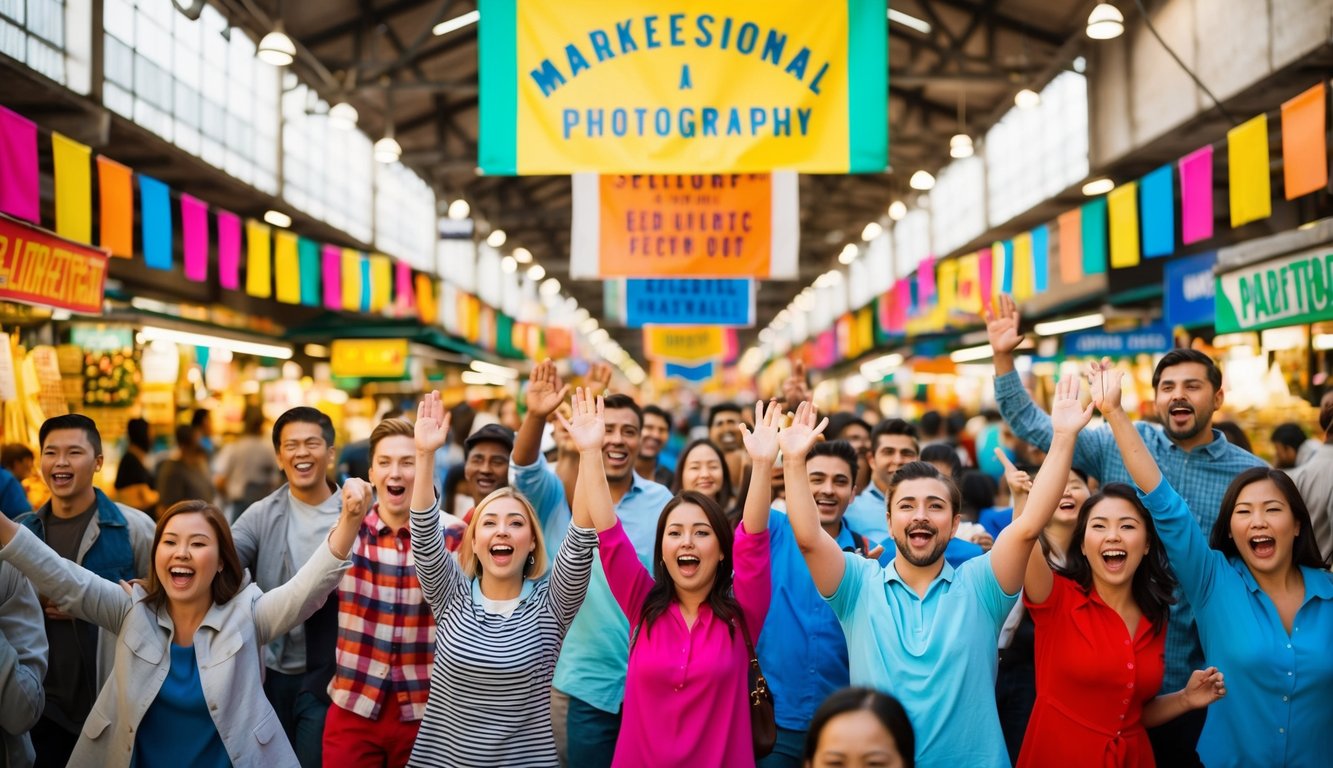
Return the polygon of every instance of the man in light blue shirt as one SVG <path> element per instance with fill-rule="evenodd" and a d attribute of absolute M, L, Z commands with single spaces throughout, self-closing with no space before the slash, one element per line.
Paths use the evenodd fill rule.
<path fill-rule="evenodd" d="M 1213 414 L 1223 403 L 1222 375 L 1212 359 L 1195 349 L 1174 349 L 1161 358 L 1154 371 L 1155 411 L 1163 426 L 1136 421 L 1135 426 L 1166 480 L 1180 493 L 1202 531 L 1210 532 L 1217 518 L 1224 493 L 1234 477 L 1247 468 L 1264 465 L 1263 461 L 1227 441 L 1220 431 L 1211 428 Z M 1013 353 L 1021 341 L 1018 307 L 1009 296 L 1000 296 L 995 311 L 987 311 L 988 333 L 994 354 L 996 399 L 1002 415 L 1017 437 L 1044 450 L 1051 444 L 1052 432 L 1050 416 L 1035 405 L 1015 370 Z M 1165 671 L 1161 691 L 1170 692 L 1184 688 L 1192 671 L 1206 666 L 1192 609 L 1178 589 L 1176 602 L 1170 610 L 1165 653 Z M 1207 712 L 1201 708 L 1148 731 L 1157 764 L 1179 766 L 1200 765 L 1195 749 Z M 1115 482 L 1133 484 L 1109 427 L 1083 430 L 1078 436 L 1073 464 L 1105 484 Z"/>
<path fill-rule="evenodd" d="M 566 764 L 574 766 L 610 766 L 619 730 L 629 650 L 629 622 L 612 596 L 599 559 L 595 559 L 586 598 L 564 640 L 553 683 L 556 694 L 553 711 L 558 746 L 563 744 Z M 658 516 L 672 496 L 665 487 L 635 474 L 642 420 L 640 407 L 628 396 L 615 394 L 605 396 L 603 461 L 616 512 L 644 567 L 651 568 Z M 539 453 L 541 436 L 547 420 L 569 393 L 549 359 L 535 366 L 527 388 L 527 413 L 517 435 L 511 457 L 511 484 L 530 499 L 548 536 L 554 527 L 567 526 L 571 516 L 563 485 Z M 565 727 L 561 730 L 559 712 L 566 710 Z"/>
<path fill-rule="evenodd" d="M 919 453 L 919 447 L 916 428 L 907 421 L 897 418 L 882 420 L 872 431 L 870 442 L 869 464 L 871 471 L 871 483 L 853 502 L 846 512 L 846 520 L 852 528 L 876 543 L 888 539 L 889 533 L 886 518 L 886 493 L 895 472 L 907 463 L 917 460 Z"/>

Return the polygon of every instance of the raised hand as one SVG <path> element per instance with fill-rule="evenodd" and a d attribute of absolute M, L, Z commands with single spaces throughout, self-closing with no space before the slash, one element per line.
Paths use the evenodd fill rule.
<path fill-rule="evenodd" d="M 373 503 L 373 490 L 371 485 L 363 479 L 353 477 L 348 479 L 342 487 L 342 515 L 347 518 L 359 522 L 364 518 Z"/>
<path fill-rule="evenodd" d="M 425 396 L 418 407 L 417 418 L 414 425 L 414 439 L 416 450 L 420 453 L 433 453 L 445 445 L 447 440 L 451 417 L 444 407 L 438 391 L 433 391 Z"/>
<path fill-rule="evenodd" d="M 1089 364 L 1087 375 L 1091 390 L 1092 403 L 1105 417 L 1122 409 L 1121 385 L 1123 372 L 1115 368 L 1109 358 L 1104 358 L 1099 362 L 1094 362 Z"/>
<path fill-rule="evenodd" d="M 525 398 L 528 411 L 543 420 L 549 417 L 559 406 L 569 394 L 569 386 L 563 383 L 553 362 L 549 358 L 535 365 L 530 376 Z"/>
<path fill-rule="evenodd" d="M 1003 449 L 997 446 L 994 450 L 994 454 L 1001 463 L 1004 469 L 1004 478 L 1010 490 L 1011 497 L 1026 496 L 1032 490 L 1032 479 L 1028 472 L 1020 470 L 1012 463 Z"/>
<path fill-rule="evenodd" d="M 1091 420 L 1093 409 L 1092 403 L 1084 407 L 1080 400 L 1080 377 L 1073 375 L 1063 377 L 1057 384 L 1055 396 L 1051 410 L 1051 421 L 1054 432 L 1075 435 Z"/>
<path fill-rule="evenodd" d="M 591 364 L 585 378 L 585 386 L 595 395 L 604 395 L 609 391 L 612 374 L 612 367 L 607 363 L 599 362 Z"/>
<path fill-rule="evenodd" d="M 578 387 L 571 402 L 573 414 L 572 421 L 565 418 L 563 414 L 557 412 L 557 418 L 579 451 L 600 451 L 605 438 L 604 407 L 603 398 L 587 388 Z"/>
<path fill-rule="evenodd" d="M 779 445 L 784 456 L 796 459 L 803 459 L 828 425 L 827 416 L 816 425 L 817 408 L 807 400 L 799 405 L 790 425 L 780 430 L 778 437 Z"/>
<path fill-rule="evenodd" d="M 1188 705 L 1193 709 L 1201 708 L 1209 705 L 1226 696 L 1226 690 L 1223 674 L 1215 667 L 1209 667 L 1205 669 L 1193 671 L 1186 686 L 1183 690 L 1183 694 Z"/>
<path fill-rule="evenodd" d="M 791 375 L 782 384 L 782 396 L 787 408 L 795 410 L 802 402 L 810 401 L 811 395 L 807 383 L 805 363 L 798 359 L 794 364 Z"/>
<path fill-rule="evenodd" d="M 782 411 L 776 400 L 769 401 L 766 410 L 762 400 L 755 403 L 755 426 L 752 431 L 745 425 L 741 424 L 743 444 L 753 462 L 770 464 L 775 463 L 779 448 L 779 428 L 783 415 Z"/>
<path fill-rule="evenodd" d="M 1012 297 L 1006 294 L 1001 294 L 996 297 L 993 305 L 983 303 L 983 315 L 987 328 L 988 339 L 995 354 L 1011 354 L 1024 339 L 1019 329 L 1019 310 Z"/>

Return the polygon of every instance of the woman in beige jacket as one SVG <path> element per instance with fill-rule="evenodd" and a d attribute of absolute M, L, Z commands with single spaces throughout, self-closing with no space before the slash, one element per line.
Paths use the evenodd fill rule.
<path fill-rule="evenodd" d="M 355 479 L 343 486 L 342 515 L 327 540 L 287 584 L 265 593 L 251 583 L 240 565 L 224 515 L 213 505 L 202 501 L 183 501 L 166 510 L 156 527 L 148 585 L 129 589 L 106 580 L 57 555 L 27 530 L 0 515 L 0 560 L 13 564 L 62 610 L 117 634 L 114 668 L 85 723 L 69 767 L 152 768 L 159 766 L 298 766 L 297 759 L 262 688 L 261 647 L 304 621 L 320 606 L 347 568 L 357 530 L 372 500 L 369 485 Z"/>

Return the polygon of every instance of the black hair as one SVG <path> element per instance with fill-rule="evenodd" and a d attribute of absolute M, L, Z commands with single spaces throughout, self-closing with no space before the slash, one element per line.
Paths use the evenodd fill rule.
<path fill-rule="evenodd" d="M 978 519 L 981 511 L 994 506 L 996 496 L 998 492 L 998 484 L 996 480 L 980 470 L 974 469 L 966 469 L 959 480 L 960 494 L 962 501 L 964 518 L 974 521 Z"/>
<path fill-rule="evenodd" d="M 665 613 L 676 596 L 675 584 L 664 562 L 663 542 L 667 521 L 674 510 L 684 504 L 692 504 L 702 509 L 716 537 L 723 558 L 718 567 L 706 601 L 716 619 L 727 624 L 729 633 L 734 637 L 734 621 L 743 620 L 738 603 L 732 593 L 734 576 L 732 567 L 734 532 L 721 507 L 710 497 L 694 491 L 685 491 L 678 494 L 666 504 L 659 516 L 654 548 L 653 571 L 654 583 L 644 600 L 639 619 L 639 625 L 646 632 L 651 631 L 654 622 Z"/>
<path fill-rule="evenodd" d="M 919 443 L 919 435 L 915 426 L 900 418 L 891 418 L 880 421 L 871 432 L 871 453 L 877 451 L 880 437 L 886 435 L 904 435 L 911 438 L 915 443 Z"/>
<path fill-rule="evenodd" d="M 660 407 L 654 404 L 647 404 L 642 407 L 641 412 L 641 418 L 650 415 L 660 418 L 665 421 L 670 430 L 673 425 L 673 421 L 669 413 Z"/>
<path fill-rule="evenodd" d="M 1299 530 L 1293 542 L 1293 560 L 1296 565 L 1320 569 L 1329 568 L 1330 554 L 1320 552 L 1319 543 L 1315 540 L 1310 512 L 1298 489 L 1286 472 L 1265 466 L 1250 468 L 1240 473 L 1231 483 L 1225 492 L 1217 518 L 1210 535 L 1210 547 L 1222 553 L 1229 558 L 1240 556 L 1236 543 L 1231 536 L 1230 523 L 1240 493 L 1250 484 L 1266 479 L 1272 481 L 1286 499 Z"/>
<path fill-rule="evenodd" d="M 818 456 L 828 456 L 840 459 L 847 463 L 849 470 L 849 476 L 854 483 L 857 475 L 859 462 L 855 450 L 847 440 L 829 440 L 817 442 L 812 446 L 807 454 L 807 461 Z"/>
<path fill-rule="evenodd" d="M 147 420 L 140 418 L 132 418 L 127 423 L 127 439 L 129 444 L 146 452 L 151 451 L 152 445 L 150 428 L 150 424 Z"/>
<path fill-rule="evenodd" d="M 729 402 L 723 402 L 715 405 L 710 408 L 708 420 L 708 426 L 711 428 L 715 419 L 720 413 L 733 412 L 739 416 L 743 414 L 742 408 L 735 403 Z"/>
<path fill-rule="evenodd" d="M 880 691 L 864 687 L 849 687 L 834 691 L 817 709 L 810 723 L 804 749 L 804 765 L 813 764 L 820 737 L 825 726 L 836 716 L 851 712 L 864 710 L 872 713 L 879 722 L 892 737 L 905 768 L 915 768 L 915 732 L 905 709 L 897 699 Z"/>
<path fill-rule="evenodd" d="M 721 474 L 722 480 L 717 499 L 714 500 L 725 513 L 731 509 L 733 500 L 732 496 L 733 490 L 732 480 L 725 455 L 717 445 L 707 438 L 700 438 L 692 441 L 680 452 L 670 490 L 674 494 L 679 494 L 683 492 L 682 486 L 684 469 L 689 455 L 695 447 L 706 446 L 716 454 L 721 466 Z"/>
<path fill-rule="evenodd" d="M 194 411 L 191 418 L 190 425 L 197 428 L 198 427 L 208 425 L 210 418 L 210 410 L 203 408 L 199 408 Z"/>
<path fill-rule="evenodd" d="M 922 433 L 933 436 L 939 434 L 943 425 L 943 418 L 938 411 L 932 410 L 923 413 L 919 420 L 920 429 Z"/>
<path fill-rule="evenodd" d="M 1297 424 L 1293 422 L 1286 422 L 1276 427 L 1272 433 L 1271 440 L 1276 445 L 1281 444 L 1294 450 L 1300 448 L 1307 438 L 1305 431 Z"/>
<path fill-rule="evenodd" d="M 1074 581 L 1087 595 L 1093 588 L 1093 573 L 1088 557 L 1082 550 L 1082 544 L 1092 511 L 1102 502 L 1109 499 L 1120 499 L 1132 505 L 1138 512 L 1143 521 L 1149 549 L 1132 577 L 1131 590 L 1134 601 L 1153 627 L 1155 633 L 1165 632 L 1171 604 L 1175 602 L 1174 592 L 1176 580 L 1168 565 L 1165 550 L 1151 516 L 1132 487 L 1122 483 L 1108 483 L 1086 501 L 1080 509 L 1063 565 L 1056 572 Z"/>
<path fill-rule="evenodd" d="M 896 471 L 891 480 L 886 495 L 886 502 L 888 510 L 892 510 L 892 500 L 897 487 L 904 482 L 919 479 L 932 479 L 940 481 L 946 486 L 951 504 L 951 511 L 953 515 L 960 515 L 962 511 L 961 493 L 958 487 L 951 478 L 945 476 L 933 465 L 920 460 L 915 460 L 904 465 Z"/>
<path fill-rule="evenodd" d="M 275 421 L 272 431 L 272 440 L 275 451 L 279 450 L 283 430 L 287 425 L 295 423 L 307 423 L 317 425 L 321 430 L 323 438 L 329 447 L 333 447 L 335 440 L 335 431 L 330 417 L 317 409 L 309 406 L 297 406 L 286 411 Z"/>
<path fill-rule="evenodd" d="M 1212 424 L 1213 428 L 1217 429 L 1222 432 L 1227 441 L 1249 453 L 1253 453 L 1252 447 L 1248 437 L 1240 426 L 1236 422 L 1230 421 L 1222 421 Z"/>
<path fill-rule="evenodd" d="M 829 416 L 829 424 L 824 433 L 826 440 L 836 440 L 841 438 L 844 431 L 853 426 L 860 426 L 869 434 L 873 428 L 865 420 L 849 412 L 839 412 Z"/>
<path fill-rule="evenodd" d="M 638 419 L 640 430 L 642 427 L 643 410 L 631 396 L 620 393 L 614 393 L 603 397 L 604 410 L 614 410 L 619 409 L 632 410 Z"/>
<path fill-rule="evenodd" d="M 44 447 L 47 439 L 51 432 L 62 430 L 82 430 L 85 434 L 88 441 L 92 447 L 94 456 L 101 456 L 103 452 L 100 433 L 94 420 L 85 415 L 77 413 L 71 413 L 46 419 L 39 429 L 39 447 Z"/>
<path fill-rule="evenodd" d="M 1167 368 L 1187 363 L 1197 363 L 1205 367 L 1208 379 L 1215 392 L 1221 389 L 1222 383 L 1222 375 L 1214 360 L 1206 354 L 1198 350 L 1183 348 L 1175 348 L 1164 355 L 1155 367 L 1151 382 L 1154 390 L 1158 388 L 1163 373 Z"/>
<path fill-rule="evenodd" d="M 963 467 L 957 451 L 951 446 L 940 442 L 925 446 L 921 451 L 919 457 L 921 461 L 932 463 L 938 462 L 948 464 L 950 468 L 950 477 L 956 479 L 960 477 Z"/>
<path fill-rule="evenodd" d="M 20 462 L 31 459 L 35 459 L 33 452 L 25 445 L 18 443 L 6 443 L 0 449 L 0 467 L 10 470 Z"/>

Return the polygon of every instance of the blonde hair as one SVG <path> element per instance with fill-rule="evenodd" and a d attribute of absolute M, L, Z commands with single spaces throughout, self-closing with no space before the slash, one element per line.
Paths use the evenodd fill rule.
<path fill-rule="evenodd" d="M 479 558 L 473 550 L 473 544 L 476 528 L 484 510 L 488 505 L 501 498 L 511 498 L 517 500 L 524 509 L 533 532 L 534 550 L 530 553 L 531 563 L 525 562 L 523 573 L 525 579 L 537 582 L 544 576 L 549 566 L 541 524 L 531 503 L 522 493 L 511 487 L 506 486 L 493 491 L 478 504 L 473 511 L 459 546 L 457 554 L 460 566 L 464 574 L 470 579 L 480 578 L 481 570 Z"/>

